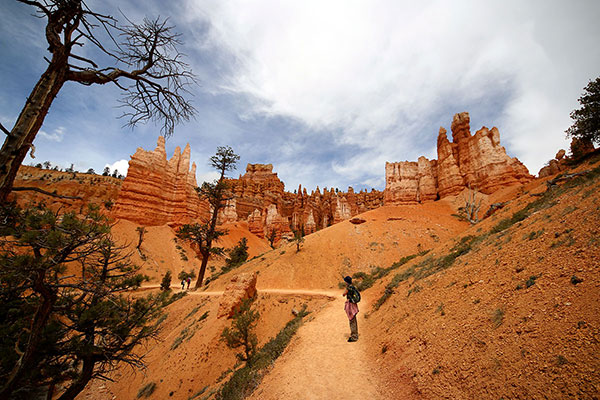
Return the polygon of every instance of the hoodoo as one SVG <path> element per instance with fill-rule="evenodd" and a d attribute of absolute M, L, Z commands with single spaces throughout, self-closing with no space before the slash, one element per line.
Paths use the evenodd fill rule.
<path fill-rule="evenodd" d="M 123 183 L 117 200 L 113 209 L 113 217 L 129 220 L 145 226 L 172 225 L 179 225 L 184 224 L 208 214 L 208 204 L 200 201 L 194 189 L 197 185 L 196 180 L 196 166 L 193 162 L 190 170 L 190 147 L 188 143 L 183 152 L 177 147 L 172 158 L 167 160 L 164 136 L 159 136 L 157 146 L 152 152 L 139 148 L 131 158 L 127 175 Z"/>
<path fill-rule="evenodd" d="M 457 194 L 466 188 L 470 187 L 487 194 L 507 186 L 525 183 L 533 179 L 526 168 L 518 159 L 509 157 L 500 143 L 500 136 L 497 127 L 490 129 L 483 127 L 472 136 L 470 132 L 470 117 L 466 111 L 455 115 L 452 122 L 452 143 L 448 139 L 445 128 L 440 128 L 437 143 L 438 160 L 430 160 L 421 156 L 417 162 L 402 162 L 386 163 L 386 187 L 384 191 L 384 201 L 386 205 L 418 203 Z"/>

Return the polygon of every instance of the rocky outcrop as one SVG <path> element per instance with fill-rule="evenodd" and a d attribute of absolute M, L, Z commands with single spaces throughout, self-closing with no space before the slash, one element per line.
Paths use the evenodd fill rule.
<path fill-rule="evenodd" d="M 139 147 L 131 158 L 127 175 L 123 183 L 112 213 L 115 218 L 126 219 L 146 226 L 169 225 L 176 226 L 190 222 L 208 215 L 208 204 L 200 201 L 195 191 L 196 183 L 196 166 L 193 162 L 190 170 L 190 148 L 188 143 L 182 154 L 179 146 L 175 149 L 173 157 L 168 161 L 166 154 L 164 136 L 159 136 L 156 149 L 148 152 Z"/>
<path fill-rule="evenodd" d="M 273 233 L 277 241 L 284 237 L 292 237 L 292 230 L 300 230 L 307 234 L 312 233 L 328 226 L 350 218 L 358 214 L 378 207 L 383 204 L 383 193 L 375 190 L 370 192 L 362 191 L 356 194 L 351 187 L 346 194 L 338 190 L 317 188 L 309 194 L 300 186 L 294 193 L 286 192 L 283 183 L 274 172 L 271 164 L 248 164 L 244 175 L 228 181 L 236 201 L 236 209 L 238 220 L 247 220 L 251 232 L 261 237 L 268 237 Z"/>
<path fill-rule="evenodd" d="M 507 186 L 527 182 L 533 178 L 525 167 L 518 159 L 507 156 L 504 147 L 500 146 L 500 136 L 497 128 L 488 129 L 484 127 L 471 136 L 470 129 L 470 118 L 468 113 L 464 112 L 455 115 L 452 122 L 452 143 L 448 139 L 445 128 L 440 128 L 437 143 L 438 160 L 430 160 L 421 156 L 417 162 L 406 162 L 386 163 L 386 187 L 384 191 L 385 205 L 392 205 L 416 203 L 458 194 L 467 186 L 487 194 Z"/>
<path fill-rule="evenodd" d="M 557 153 L 554 159 L 549 161 L 546 166 L 542 167 L 538 173 L 538 177 L 542 178 L 557 174 L 558 173 L 567 168 L 567 160 L 565 157 L 566 152 L 564 149 L 560 149 Z"/>
<path fill-rule="evenodd" d="M 410 162 L 386 163 L 386 190 L 384 193 L 384 200 L 386 204 L 399 204 L 424 201 L 429 200 L 435 200 L 437 196 L 436 180 L 437 172 L 436 167 L 437 163 L 436 159 L 431 161 L 424 157 L 420 157 L 418 162 Z"/>
<path fill-rule="evenodd" d="M 228 179 L 232 197 L 220 212 L 218 218 L 218 224 L 247 220 L 250 232 L 264 238 L 274 235 L 276 242 L 285 237 L 293 237 L 293 231 L 298 230 L 308 234 L 383 205 L 383 193 L 375 190 L 356 193 L 350 187 L 346 193 L 332 188 L 318 189 L 308 194 L 305 188 L 300 187 L 294 193 L 286 192 L 284 184 L 274 172 L 272 164 L 248 164 L 244 175 L 240 175 L 238 179 Z M 177 147 L 172 158 L 167 161 L 164 138 L 159 137 L 156 149 L 150 152 L 139 148 L 131 158 L 128 171 L 112 213 L 115 218 L 126 219 L 145 226 L 162 225 L 178 226 L 209 218 L 210 209 L 208 203 L 199 199 L 196 192 L 195 163 L 190 167 L 190 151 L 189 144 L 182 152 Z"/>
<path fill-rule="evenodd" d="M 240 274 L 233 277 L 223 293 L 217 314 L 217 318 L 228 317 L 226 318 L 231 318 L 240 307 L 243 301 L 247 299 L 251 299 L 255 297 L 257 292 L 256 287 L 257 277 L 257 273 L 248 273 L 244 274 Z"/>

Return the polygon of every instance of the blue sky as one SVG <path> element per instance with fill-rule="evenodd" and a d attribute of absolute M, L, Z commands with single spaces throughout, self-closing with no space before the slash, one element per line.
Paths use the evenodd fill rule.
<path fill-rule="evenodd" d="M 468 110 L 473 133 L 483 126 L 497 126 L 508 154 L 523 161 L 533 174 L 561 148 L 569 148 L 564 132 L 571 124 L 570 116 L 585 85 L 600 73 L 600 28 L 596 22 L 600 11 L 599 1 L 405 1 L 385 0 L 363 1 L 342 0 L 289 2 L 265 0 L 245 1 L 91 1 L 87 5 L 123 20 L 121 12 L 134 21 L 159 15 L 169 18 L 183 36 L 183 50 L 199 80 L 192 99 L 198 113 L 195 119 L 178 127 L 166 143 L 169 157 L 175 148 L 190 143 L 199 181 L 215 177 L 206 162 L 219 145 L 230 145 L 242 158 L 233 176 L 244 173 L 246 163 L 270 163 L 291 192 L 300 184 L 308 189 L 328 187 L 383 188 L 385 162 L 436 157 L 436 139 L 440 125 L 449 130 L 453 114 Z M 113 86 L 84 86 L 68 82 L 58 95 L 36 140 L 36 160 L 26 159 L 25 163 L 49 161 L 67 168 L 72 162 L 76 169 L 101 171 L 106 165 L 117 166 L 123 171 L 137 147 L 153 150 L 160 128 L 152 124 L 123 129 L 118 106 L 119 90 Z M 4 16 L 0 31 L 0 122 L 11 127 L 27 97 L 45 67 L 46 45 L 43 35 L 44 21 L 31 16 L 31 7 L 9 0 L 0 3 L 0 13 Z M 91 47 L 85 54 L 94 57 Z"/>

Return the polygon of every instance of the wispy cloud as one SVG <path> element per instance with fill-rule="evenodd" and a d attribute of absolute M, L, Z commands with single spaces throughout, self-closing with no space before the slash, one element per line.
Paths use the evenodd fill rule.
<path fill-rule="evenodd" d="M 341 145 L 355 145 L 366 151 L 363 160 L 417 158 L 425 143 L 415 139 L 426 134 L 434 142 L 438 129 L 430 123 L 442 115 L 448 129 L 454 112 L 470 111 L 474 123 L 499 126 L 504 144 L 534 171 L 560 147 L 566 146 L 563 132 L 569 125 L 568 114 L 587 79 L 594 77 L 600 58 L 595 42 L 600 32 L 591 15 L 600 11 L 600 3 L 590 1 L 574 4 L 555 1 L 516 2 L 379 1 L 367 2 L 329 1 L 277 2 L 264 0 L 251 3 L 188 1 L 189 19 L 210 22 L 209 44 L 233 56 L 232 73 L 221 82 L 221 90 L 248 96 L 252 113 L 270 116 L 286 116 L 302 122 L 310 129 L 340 131 L 334 142 Z M 338 173 L 350 178 L 369 166 L 353 157 L 348 159 L 340 155 L 334 160 Z M 563 62 L 566 54 L 575 62 Z"/>
<path fill-rule="evenodd" d="M 58 142 L 58 143 L 62 142 L 66 132 L 64 127 L 57 127 L 50 133 L 45 132 L 47 131 L 41 130 L 38 133 L 39 137 L 49 141 Z"/>

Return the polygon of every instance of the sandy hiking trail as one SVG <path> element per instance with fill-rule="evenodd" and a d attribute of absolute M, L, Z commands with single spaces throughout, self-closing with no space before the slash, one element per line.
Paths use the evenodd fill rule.
<path fill-rule="evenodd" d="M 336 299 L 339 294 L 338 292 L 324 291 L 305 289 L 280 289 L 266 288 L 262 289 L 260 288 L 256 291 L 260 293 L 286 295 L 291 295 L 295 296 L 298 295 L 312 297 L 324 297 L 330 300 Z M 199 296 L 221 296 L 225 291 L 216 291 L 184 290 L 188 295 Z M 135 290 L 138 292 L 141 291 L 154 290 L 159 289 L 161 285 L 144 285 Z M 171 285 L 172 290 L 177 293 L 182 291 L 179 285 Z"/>
<path fill-rule="evenodd" d="M 384 394 L 376 369 L 368 362 L 366 350 L 368 342 L 363 334 L 356 343 L 348 343 L 349 329 L 349 322 L 344 310 L 344 299 L 340 292 L 327 292 L 338 296 L 317 314 L 308 317 L 282 355 L 275 363 L 271 371 L 264 377 L 262 382 L 249 398 L 254 400 L 305 399 L 336 399 L 363 398 L 373 400 L 387 398 Z M 358 318 L 359 336 L 365 323 L 362 310 Z M 359 306 L 363 310 L 369 309 L 364 299 Z"/>
<path fill-rule="evenodd" d="M 369 309 L 369 304 L 364 297 L 359 305 L 360 311 L 358 315 L 359 341 L 354 343 L 346 342 L 350 333 L 349 322 L 344 310 L 345 298 L 341 296 L 342 290 L 335 291 L 317 290 L 261 288 L 258 293 L 289 296 L 324 297 L 331 301 L 321 309 L 308 316 L 284 352 L 276 361 L 273 367 L 265 376 L 259 386 L 248 399 L 258 400 L 303 399 L 303 400 L 365 398 L 370 400 L 389 399 L 376 365 L 371 363 L 367 356 L 367 348 L 369 344 L 369 335 L 360 331 L 365 325 L 364 312 Z M 221 296 L 223 291 L 190 291 L 186 294 L 193 296 Z M 140 288 L 144 290 L 156 289 L 160 285 L 150 285 Z"/>

